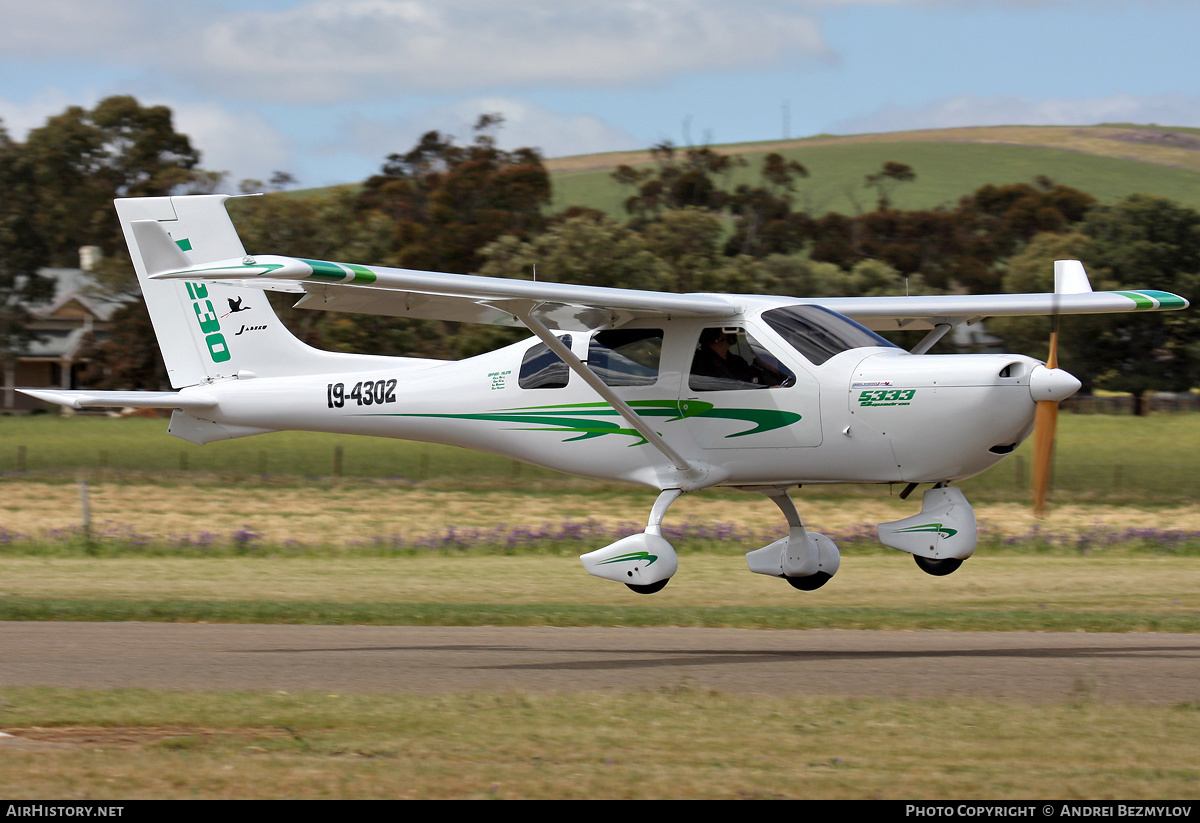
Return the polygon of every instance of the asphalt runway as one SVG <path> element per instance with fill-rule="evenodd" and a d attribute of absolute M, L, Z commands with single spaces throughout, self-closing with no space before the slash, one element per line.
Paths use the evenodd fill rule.
<path fill-rule="evenodd" d="M 1081 698 L 1126 703 L 1200 702 L 1200 635 L 905 631 L 775 631 L 742 629 L 344 626 L 16 622 L 0 624 L 0 686 L 38 685 L 105 689 L 130 687 L 183 690 L 263 690 L 429 694 L 474 691 L 613 691 L 686 685 L 736 694 L 978 698 L 1041 702 Z"/>

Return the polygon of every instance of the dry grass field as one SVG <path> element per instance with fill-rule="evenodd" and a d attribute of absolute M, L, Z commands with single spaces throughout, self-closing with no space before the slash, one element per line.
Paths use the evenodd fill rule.
<path fill-rule="evenodd" d="M 315 484 L 311 486 L 225 486 L 180 484 L 158 485 L 145 482 L 92 482 L 87 486 L 92 527 L 128 527 L 140 534 L 164 536 L 209 533 L 224 535 L 249 527 L 266 543 L 335 546 L 398 536 L 408 539 L 450 528 L 481 528 L 591 519 L 606 525 L 644 523 L 655 492 L 638 490 L 547 493 L 436 490 L 411 486 Z M 1016 502 L 975 504 L 982 534 L 1025 535 L 1036 525 L 1053 532 L 1093 529 L 1164 528 L 1200 530 L 1200 503 L 1168 506 L 1071 504 L 1054 505 L 1045 521 L 1034 520 L 1027 504 Z M 81 523 L 80 489 L 75 484 L 11 480 L 0 485 L 0 527 L 34 538 Z M 806 526 L 821 532 L 841 533 L 914 514 L 920 507 L 919 496 L 903 501 L 893 496 L 806 499 L 803 491 L 795 496 Z M 701 493 L 683 496 L 671 509 L 666 524 L 729 523 L 760 529 L 783 525 L 780 513 L 766 497 L 747 493 Z"/>

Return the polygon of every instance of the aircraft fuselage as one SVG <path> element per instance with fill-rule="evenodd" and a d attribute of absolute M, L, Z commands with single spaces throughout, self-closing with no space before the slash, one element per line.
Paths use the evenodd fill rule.
<path fill-rule="evenodd" d="M 1035 414 L 1029 379 L 1040 362 L 1020 355 L 912 355 L 894 347 L 872 346 L 847 349 L 814 366 L 753 315 L 722 326 L 747 332 L 787 378 L 785 385 L 697 388 L 694 365 L 706 322 L 697 320 L 651 320 L 624 324 L 621 331 L 653 329 L 658 363 L 653 370 L 633 363 L 615 379 L 615 392 L 698 470 L 688 486 L 838 483 L 935 482 L 966 478 L 993 466 L 1029 435 Z M 563 367 L 554 378 L 530 388 L 537 338 L 457 362 L 371 357 L 370 369 L 291 377 L 221 379 L 194 388 L 219 400 L 213 411 L 175 412 L 171 433 L 199 443 L 273 430 L 304 430 L 380 436 L 448 444 L 493 453 L 576 475 L 632 481 L 663 489 L 678 486 L 678 472 L 583 381 Z M 572 353 L 600 368 L 593 332 L 569 333 Z"/>

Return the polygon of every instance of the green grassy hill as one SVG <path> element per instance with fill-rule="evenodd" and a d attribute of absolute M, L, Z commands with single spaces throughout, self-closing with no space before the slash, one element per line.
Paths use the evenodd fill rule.
<path fill-rule="evenodd" d="M 863 185 L 864 177 L 888 161 L 907 163 L 917 172 L 916 182 L 899 186 L 893 199 L 895 208 L 912 209 L 954 204 L 958 198 L 987 183 L 1029 182 L 1040 175 L 1083 190 L 1108 203 L 1133 193 L 1154 193 L 1200 210 L 1200 129 L 1115 124 L 1084 127 L 986 127 L 932 130 L 839 137 L 824 135 L 805 139 L 715 146 L 716 151 L 742 156 L 749 165 L 732 176 L 730 184 L 756 179 L 764 155 L 775 151 L 806 166 L 811 176 L 799 186 L 797 205 L 817 215 L 832 211 L 850 214 L 874 208 L 874 193 Z M 648 152 L 624 152 L 550 159 L 546 164 L 552 173 L 555 211 L 574 205 L 587 205 L 624 218 L 621 202 L 631 192 L 615 183 L 610 175 L 618 164 L 640 165 L 652 163 Z"/>

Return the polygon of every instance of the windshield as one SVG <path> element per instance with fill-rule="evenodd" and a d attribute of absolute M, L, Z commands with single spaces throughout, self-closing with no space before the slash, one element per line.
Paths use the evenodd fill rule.
<path fill-rule="evenodd" d="M 897 347 L 871 330 L 841 315 L 818 306 L 801 305 L 770 310 L 763 313 L 762 318 L 796 350 L 815 365 L 821 365 L 835 355 L 847 350 L 862 347 Z"/>

